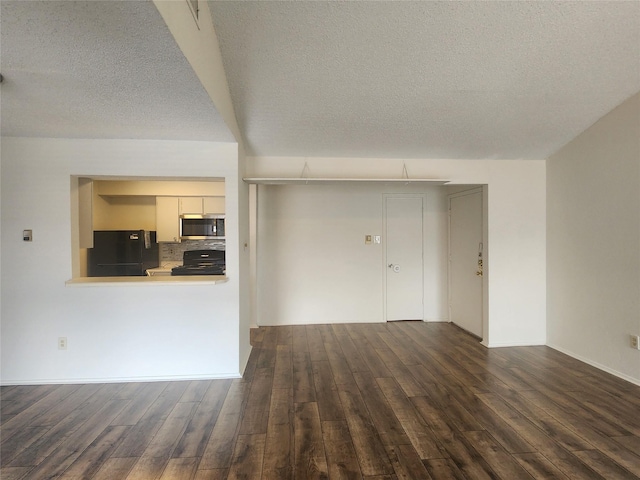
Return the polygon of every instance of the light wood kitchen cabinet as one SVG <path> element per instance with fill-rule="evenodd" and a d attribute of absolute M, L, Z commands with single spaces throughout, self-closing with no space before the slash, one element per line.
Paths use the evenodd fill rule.
<path fill-rule="evenodd" d="M 156 220 L 157 242 L 180 242 L 179 221 L 179 197 L 156 197 Z"/>

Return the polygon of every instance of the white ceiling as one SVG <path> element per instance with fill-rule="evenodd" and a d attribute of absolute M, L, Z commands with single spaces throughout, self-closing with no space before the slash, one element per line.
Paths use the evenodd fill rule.
<path fill-rule="evenodd" d="M 237 118 L 247 142 L 248 151 L 258 155 L 391 157 L 422 158 L 479 158 L 544 159 L 640 89 L 640 1 L 513 2 L 447 1 L 327 2 L 211 1 L 212 17 L 218 35 Z"/>
<path fill-rule="evenodd" d="M 422 158 L 546 158 L 640 89 L 640 1 L 609 1 L 591 2 L 517 2 L 445 1 L 334 2 L 208 1 L 221 46 L 232 99 L 249 154 L 268 155 Z M 151 1 L 62 2 L 1 0 L 0 72 L 6 77 L 1 90 L 1 135 L 85 138 L 146 138 L 235 141 Z"/>
<path fill-rule="evenodd" d="M 1 89 L 1 135 L 74 138 L 116 138 L 236 141 L 176 43 L 155 6 L 149 1 L 68 2 L 48 1 L 2 1 L 0 5 L 1 25 L 1 53 L 0 72 L 5 77 Z"/>

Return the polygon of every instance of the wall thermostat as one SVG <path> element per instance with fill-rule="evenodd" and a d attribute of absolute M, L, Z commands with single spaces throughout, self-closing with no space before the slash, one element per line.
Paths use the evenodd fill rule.
<path fill-rule="evenodd" d="M 27 242 L 31 242 L 32 240 L 32 230 L 23 230 L 23 241 Z"/>

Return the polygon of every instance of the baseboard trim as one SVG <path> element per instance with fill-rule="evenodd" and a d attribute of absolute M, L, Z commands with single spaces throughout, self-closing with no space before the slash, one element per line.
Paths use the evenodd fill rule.
<path fill-rule="evenodd" d="M 601 364 L 593 361 L 566 349 L 550 343 L 548 343 L 547 346 L 580 361 L 596 368 L 610 374 L 636 385 L 640 386 L 640 379 L 630 376 Z"/>
<path fill-rule="evenodd" d="M 292 326 L 303 326 L 326 325 L 360 324 L 383 323 L 387 323 L 387 321 L 378 319 L 376 320 L 351 320 L 325 321 L 311 321 L 296 323 L 262 323 L 257 327 L 269 327 Z M 420 319 L 415 321 L 421 321 Z"/>
<path fill-rule="evenodd" d="M 240 366 L 240 370 L 242 373 L 241 378 L 244 373 L 248 364 L 248 363 L 253 347 L 251 344 L 246 354 L 246 358 L 242 359 L 241 358 Z"/>
<path fill-rule="evenodd" d="M 214 374 L 192 375 L 162 376 L 140 377 L 120 377 L 98 378 L 90 378 L 52 379 L 20 380 L 1 381 L 0 386 L 27 385 L 71 384 L 118 383 L 132 383 L 137 382 L 144 383 L 149 382 L 172 381 L 214 380 L 221 379 L 232 379 L 243 378 L 239 373 L 231 373 L 227 374 Z"/>
<path fill-rule="evenodd" d="M 490 341 L 485 344 L 488 348 L 494 348 L 517 347 L 542 346 L 546 346 L 546 339 L 541 339 L 537 340 L 522 342 L 492 342 Z"/>
<path fill-rule="evenodd" d="M 546 346 L 544 341 L 539 342 L 521 342 L 523 343 L 518 342 L 510 343 L 512 342 L 502 343 L 493 343 L 491 342 L 486 345 L 489 348 L 498 348 L 519 347 L 542 346 Z"/>

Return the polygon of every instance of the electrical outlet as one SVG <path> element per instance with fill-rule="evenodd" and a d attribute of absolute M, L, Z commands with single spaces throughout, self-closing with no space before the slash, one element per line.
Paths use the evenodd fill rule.
<path fill-rule="evenodd" d="M 67 337 L 59 337 L 58 340 L 58 349 L 61 350 L 66 350 L 67 348 Z"/>
<path fill-rule="evenodd" d="M 631 340 L 631 346 L 632 348 L 640 350 L 640 336 L 636 335 L 632 335 L 630 336 Z"/>

